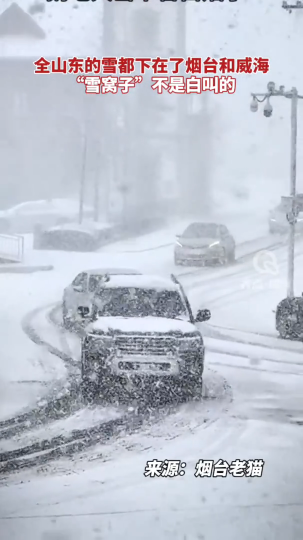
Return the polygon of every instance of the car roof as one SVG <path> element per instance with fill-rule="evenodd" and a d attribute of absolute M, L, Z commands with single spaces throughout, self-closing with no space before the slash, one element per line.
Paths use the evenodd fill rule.
<path fill-rule="evenodd" d="M 105 275 L 141 275 L 139 274 L 141 273 L 136 270 L 127 268 L 97 268 L 93 269 L 85 270 L 84 272 L 90 275 L 100 276 Z"/>
<path fill-rule="evenodd" d="M 194 223 L 190 223 L 186 228 L 187 229 L 190 227 L 197 226 L 202 227 L 207 226 L 218 227 L 222 225 L 221 223 L 205 222 L 192 222 Z"/>
<path fill-rule="evenodd" d="M 86 224 L 68 223 L 63 223 L 65 224 L 58 225 L 50 228 L 45 231 L 48 232 L 58 232 L 56 231 L 63 232 L 73 232 L 86 233 L 90 235 L 93 235 L 94 231 Z"/>
<path fill-rule="evenodd" d="M 150 275 L 142 274 L 140 275 L 115 275 L 109 278 L 111 279 L 104 283 L 104 287 L 109 288 L 128 288 L 149 289 L 179 291 L 181 286 L 170 278 L 160 276 L 156 275 Z"/>

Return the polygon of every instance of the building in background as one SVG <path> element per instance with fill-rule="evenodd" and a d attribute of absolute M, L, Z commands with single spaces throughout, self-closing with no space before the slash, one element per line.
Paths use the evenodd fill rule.
<path fill-rule="evenodd" d="M 160 95 L 151 89 L 150 73 L 146 73 L 143 82 L 132 92 L 123 96 L 119 95 L 111 96 L 109 114 L 111 118 L 112 133 L 108 140 L 116 142 L 112 147 L 112 162 L 116 164 L 116 171 L 109 175 L 111 186 L 110 192 L 120 191 L 120 208 L 124 208 L 125 218 L 133 217 L 135 213 L 140 216 L 166 214 L 201 214 L 209 205 L 210 118 L 208 116 L 204 96 L 196 96 L 195 105 L 191 96 L 164 93 Z M 104 55 L 113 57 L 158 58 L 171 58 L 186 57 L 186 10 L 183 3 L 160 2 L 144 3 L 140 0 L 132 2 L 104 2 Z M 115 159 L 115 151 L 120 155 L 119 159 Z M 114 196 L 113 200 L 117 203 L 119 197 Z M 111 152 L 109 147 L 107 153 Z"/>
<path fill-rule="evenodd" d="M 10 0 L 2 0 L 0 18 L 1 125 L 0 130 L 0 206 L 5 207 L 25 200 L 55 197 L 78 196 L 81 180 L 85 186 L 84 198 L 86 203 L 95 203 L 97 215 L 107 215 L 117 219 L 133 220 L 176 213 L 200 213 L 208 199 L 208 173 L 210 130 L 202 96 L 195 96 L 199 107 L 192 107 L 192 96 L 170 94 L 159 95 L 150 88 L 150 79 L 145 78 L 142 84 L 125 95 L 86 95 L 83 86 L 76 84 L 74 74 L 36 75 L 32 63 L 42 56 L 46 59 L 101 56 L 132 57 L 186 57 L 186 33 L 185 4 L 178 2 L 92 2 L 46 2 L 42 0 L 23 0 L 15 3 Z"/>
<path fill-rule="evenodd" d="M 95 31 L 102 26 L 102 16 L 93 18 L 86 13 L 87 24 L 84 30 L 85 19 L 83 5 L 75 9 L 75 4 L 56 4 L 23 0 L 20 4 L 2 0 L 0 8 L 7 7 L 0 14 L 0 73 L 1 81 L 0 96 L 1 120 L 0 133 L 0 206 L 5 207 L 26 200 L 54 197 L 74 196 L 78 194 L 81 176 L 83 153 L 83 140 L 86 120 L 92 115 L 95 123 L 101 124 L 101 114 L 102 102 L 97 95 L 88 100 L 82 87 L 75 82 L 75 75 L 56 74 L 52 75 L 35 75 L 33 62 L 40 58 L 53 59 L 59 56 L 64 58 L 85 57 L 95 50 L 97 56 L 100 51 L 102 36 Z M 95 134 L 94 129 L 90 127 L 87 160 L 87 180 L 94 175 L 97 159 Z"/>

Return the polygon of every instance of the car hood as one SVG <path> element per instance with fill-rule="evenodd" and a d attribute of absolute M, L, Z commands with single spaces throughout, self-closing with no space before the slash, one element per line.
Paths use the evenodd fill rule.
<path fill-rule="evenodd" d="M 86 332 L 107 333 L 125 333 L 136 334 L 140 333 L 145 334 L 159 333 L 163 334 L 180 333 L 195 333 L 197 330 L 195 326 L 190 322 L 186 321 L 156 317 L 142 317 L 134 318 L 112 317 L 101 317 L 96 321 L 89 324 L 86 328 Z"/>
<path fill-rule="evenodd" d="M 221 241 L 217 238 L 206 237 L 204 238 L 187 238 L 182 237 L 178 238 L 178 240 L 181 245 L 185 247 L 207 247 L 216 242 L 220 242 Z"/>

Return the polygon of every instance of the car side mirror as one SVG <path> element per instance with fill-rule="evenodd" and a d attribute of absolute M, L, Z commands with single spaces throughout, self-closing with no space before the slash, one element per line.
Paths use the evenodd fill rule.
<path fill-rule="evenodd" d="M 203 322 L 207 321 L 211 318 L 211 314 L 210 310 L 206 309 L 201 309 L 203 310 L 198 310 L 198 313 L 197 311 L 195 322 Z"/>

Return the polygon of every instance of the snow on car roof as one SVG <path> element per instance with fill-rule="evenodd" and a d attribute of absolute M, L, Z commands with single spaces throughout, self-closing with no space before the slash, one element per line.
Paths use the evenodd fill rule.
<path fill-rule="evenodd" d="M 170 290 L 179 290 L 179 285 L 177 284 L 169 278 L 167 278 L 155 275 L 142 275 L 115 275 L 111 277 L 109 281 L 104 283 L 104 287 L 113 288 L 119 287 L 128 288 L 126 287 L 145 289 Z"/>
<path fill-rule="evenodd" d="M 195 222 L 191 223 L 187 226 L 185 230 L 191 229 L 194 228 L 208 228 L 208 227 L 212 228 L 216 228 L 222 225 L 220 223 L 216 223 L 209 221 L 210 222 L 206 221 L 204 222 Z"/>
<path fill-rule="evenodd" d="M 85 232 L 89 234 L 93 234 L 94 231 L 86 225 L 71 223 L 68 223 L 60 225 L 47 229 L 47 232 L 60 231 L 72 231 Z"/>
<path fill-rule="evenodd" d="M 141 273 L 136 270 L 123 268 L 101 268 L 97 269 L 91 269 L 84 271 L 88 274 L 97 276 L 106 275 L 141 275 L 139 274 Z"/>

